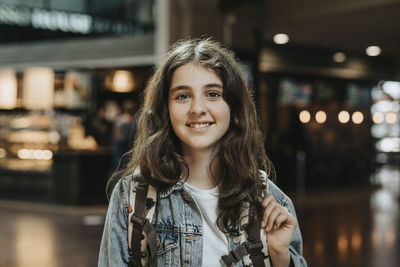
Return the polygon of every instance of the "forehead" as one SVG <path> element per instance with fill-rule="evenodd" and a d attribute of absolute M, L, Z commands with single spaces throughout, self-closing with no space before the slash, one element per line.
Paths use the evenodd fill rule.
<path fill-rule="evenodd" d="M 183 65 L 177 68 L 173 73 L 170 86 L 170 89 L 176 86 L 182 86 L 182 85 L 191 87 L 194 86 L 200 86 L 206 84 L 212 83 L 222 85 L 222 81 L 218 74 L 214 70 L 192 62 Z"/>

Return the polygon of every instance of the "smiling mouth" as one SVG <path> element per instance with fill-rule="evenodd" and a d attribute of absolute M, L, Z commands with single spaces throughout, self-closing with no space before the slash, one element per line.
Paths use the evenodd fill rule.
<path fill-rule="evenodd" d="M 205 128 L 211 125 L 212 124 L 214 123 L 206 122 L 208 123 L 190 123 L 186 125 L 192 128 L 198 129 Z"/>

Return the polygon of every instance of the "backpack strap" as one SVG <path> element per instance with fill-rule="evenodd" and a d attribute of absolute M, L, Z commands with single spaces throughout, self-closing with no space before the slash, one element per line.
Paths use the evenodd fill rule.
<path fill-rule="evenodd" d="M 255 203 L 250 206 L 250 219 L 248 227 L 245 230 L 248 236 L 248 242 L 246 242 L 251 244 L 247 245 L 250 258 L 252 262 L 254 267 L 260 266 L 264 266 L 264 255 L 262 251 L 263 247 L 262 242 L 260 238 L 261 222 L 261 218 Z M 256 196 L 258 191 L 256 187 Z"/>
<path fill-rule="evenodd" d="M 261 240 L 260 241 L 255 243 L 253 242 L 246 242 L 242 244 L 238 247 L 231 251 L 228 255 L 222 256 L 222 260 L 226 266 L 231 266 L 235 263 L 241 260 L 246 256 L 249 255 L 251 260 L 253 264 L 252 266 L 258 267 L 259 266 L 266 266 L 264 263 L 264 254 L 261 252 L 263 247 Z"/>
<path fill-rule="evenodd" d="M 247 241 L 243 243 L 229 253 L 228 255 L 222 256 L 222 260 L 226 266 L 231 266 L 235 263 L 243 259 L 247 255 L 249 256 L 253 267 L 259 267 L 265 266 L 265 258 L 269 258 L 263 252 L 263 244 L 260 238 L 261 219 L 257 211 L 256 203 L 249 206 L 251 210 L 250 213 L 249 223 L 245 230 L 247 234 Z"/>
<path fill-rule="evenodd" d="M 129 197 L 129 205 L 128 244 L 132 255 L 130 259 L 129 266 L 135 267 L 144 266 L 157 266 L 157 235 L 154 227 L 150 222 L 154 214 L 157 198 L 157 193 L 154 187 L 144 184 L 140 184 L 132 178 Z"/>
<path fill-rule="evenodd" d="M 227 255 L 223 256 L 221 259 L 226 266 L 230 266 L 243 259 L 246 266 L 250 263 L 255 267 L 270 266 L 270 264 L 267 247 L 266 245 L 264 246 L 260 238 L 261 224 L 261 218 L 257 207 L 263 200 L 267 193 L 267 178 L 265 172 L 260 172 L 261 180 L 261 184 L 254 189 L 253 196 L 256 202 L 250 205 L 246 205 L 246 209 L 244 211 L 248 220 L 243 220 L 242 225 L 248 223 L 245 231 L 248 237 L 244 237 L 243 231 L 240 235 L 242 241 L 241 244 Z"/>

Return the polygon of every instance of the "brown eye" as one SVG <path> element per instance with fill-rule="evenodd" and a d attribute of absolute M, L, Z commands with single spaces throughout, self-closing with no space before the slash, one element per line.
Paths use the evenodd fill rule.
<path fill-rule="evenodd" d="M 176 98 L 178 100 L 184 100 L 189 98 L 190 97 L 189 94 L 185 93 L 181 93 L 183 94 L 179 94 Z"/>
<path fill-rule="evenodd" d="M 221 96 L 221 94 L 217 92 L 212 91 L 212 92 L 207 93 L 207 96 L 211 98 L 217 98 Z"/>

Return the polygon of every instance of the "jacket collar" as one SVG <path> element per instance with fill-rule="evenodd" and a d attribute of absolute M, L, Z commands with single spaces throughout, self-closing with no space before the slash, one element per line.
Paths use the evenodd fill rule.
<path fill-rule="evenodd" d="M 160 190 L 159 193 L 159 197 L 161 198 L 165 198 L 169 196 L 173 191 L 182 190 L 183 190 L 184 186 L 183 186 L 185 182 L 184 179 L 181 178 L 179 181 L 170 187 L 166 189 Z"/>
<path fill-rule="evenodd" d="M 165 189 L 159 190 L 159 197 L 161 198 L 165 198 L 169 196 L 172 192 L 177 190 L 181 190 L 183 189 L 183 185 L 185 182 L 183 178 L 181 177 L 179 181 L 170 187 Z M 141 177 L 140 176 L 140 169 L 138 168 L 133 171 L 133 179 Z"/>

